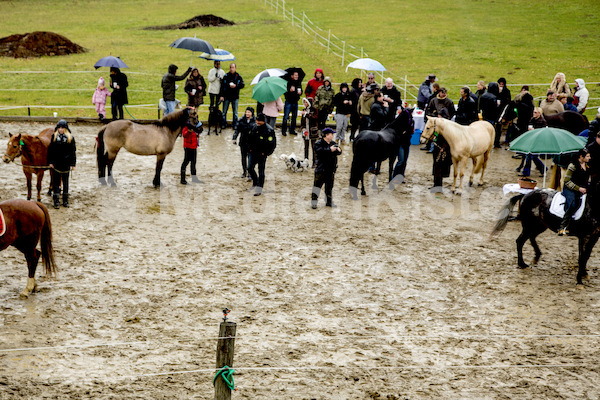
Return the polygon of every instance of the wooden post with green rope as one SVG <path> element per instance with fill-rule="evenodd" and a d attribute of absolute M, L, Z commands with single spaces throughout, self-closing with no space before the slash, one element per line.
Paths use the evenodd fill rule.
<path fill-rule="evenodd" d="M 223 320 L 220 324 L 219 337 L 217 344 L 216 365 L 216 374 L 213 380 L 213 384 L 215 388 L 215 400 L 231 400 L 231 391 L 235 389 L 233 377 L 233 371 L 234 346 L 236 331 L 236 323 L 227 321 L 227 314 L 231 311 L 226 308 L 223 311 L 224 316 Z"/>

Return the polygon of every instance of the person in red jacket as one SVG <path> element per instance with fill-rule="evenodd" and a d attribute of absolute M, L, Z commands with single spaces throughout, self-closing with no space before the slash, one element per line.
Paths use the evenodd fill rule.
<path fill-rule="evenodd" d="M 304 92 L 305 96 L 308 98 L 314 99 L 318 88 L 323 85 L 324 79 L 324 74 L 322 68 L 317 68 L 314 74 L 314 78 L 310 79 L 307 84 L 306 88 Z"/>
<path fill-rule="evenodd" d="M 191 181 L 194 183 L 202 183 L 202 181 L 196 177 L 196 165 L 198 141 L 199 133 L 190 126 L 185 126 L 182 131 L 184 151 L 184 160 L 181 166 L 181 178 L 180 183 L 184 185 L 188 183 L 186 180 L 186 173 L 187 165 L 191 163 Z"/>

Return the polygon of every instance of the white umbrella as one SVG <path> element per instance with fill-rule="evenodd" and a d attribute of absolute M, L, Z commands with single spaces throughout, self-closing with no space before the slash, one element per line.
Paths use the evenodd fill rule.
<path fill-rule="evenodd" d="M 233 54 L 228 51 L 221 49 L 216 48 L 218 49 L 215 49 L 216 54 L 212 54 L 205 52 L 201 53 L 199 57 L 204 59 L 218 61 L 234 61 L 236 58 Z"/>
<path fill-rule="evenodd" d="M 370 58 L 360 58 L 347 65 L 346 69 L 347 73 L 348 68 L 352 68 L 359 69 L 367 71 L 386 71 L 386 68 L 379 62 Z"/>
<path fill-rule="evenodd" d="M 282 69 L 278 68 L 270 68 L 262 71 L 254 77 L 254 78 L 251 83 L 251 85 L 257 84 L 259 81 L 265 78 L 274 76 L 276 77 L 280 77 L 286 74 L 286 71 Z"/>

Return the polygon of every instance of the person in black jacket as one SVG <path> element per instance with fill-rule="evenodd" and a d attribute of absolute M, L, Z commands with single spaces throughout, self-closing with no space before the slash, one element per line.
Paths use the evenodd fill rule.
<path fill-rule="evenodd" d="M 112 67 L 110 69 L 111 87 L 113 88 L 113 92 L 111 94 L 111 106 L 112 116 L 113 120 L 118 119 L 124 119 L 123 110 L 123 105 L 128 104 L 128 100 L 127 91 L 128 83 L 127 76 L 118 69 L 120 68 Z"/>
<path fill-rule="evenodd" d="M 246 178 L 251 179 L 248 172 L 249 146 L 249 137 L 252 130 L 256 125 L 256 120 L 254 116 L 254 109 L 251 107 L 247 107 L 244 116 L 240 118 L 234 132 L 233 139 L 234 144 L 238 141 L 240 146 L 243 171 L 242 178 Z"/>
<path fill-rule="evenodd" d="M 265 114 L 259 113 L 256 119 L 256 125 L 252 128 L 249 139 L 249 172 L 253 182 L 253 187 L 255 190 L 254 196 L 261 196 L 265 178 L 265 168 L 267 157 L 273 153 L 276 146 L 276 138 L 275 133 L 272 127 L 265 123 Z M 258 165 L 258 176 L 255 170 L 255 165 Z"/>
<path fill-rule="evenodd" d="M 345 133 L 348 127 L 349 117 L 352 112 L 353 106 L 355 106 L 347 84 L 348 83 L 344 82 L 340 86 L 340 91 L 333 97 L 333 103 L 336 109 L 335 119 L 336 123 L 336 139 L 341 144 L 345 138 Z"/>
<path fill-rule="evenodd" d="M 303 92 L 298 72 L 294 71 L 290 77 L 290 79 L 287 83 L 287 90 L 284 96 L 285 97 L 284 112 L 281 128 L 282 132 L 282 135 L 286 136 L 288 129 L 288 119 L 290 119 L 289 132 L 292 135 L 297 135 L 296 128 L 298 109 L 298 102 Z M 289 115 L 291 112 L 291 119 Z"/>
<path fill-rule="evenodd" d="M 476 102 L 471 95 L 470 88 L 465 86 L 466 87 L 461 88 L 460 93 L 461 98 L 458 103 L 458 106 L 455 117 L 455 122 L 456 122 L 462 125 L 469 125 L 473 122 L 478 121 L 478 115 L 477 106 Z"/>
<path fill-rule="evenodd" d="M 161 83 L 162 88 L 163 92 L 163 100 L 165 101 L 166 107 L 164 115 L 171 113 L 175 110 L 176 103 L 175 98 L 176 86 L 174 82 L 184 80 L 192 70 L 192 67 L 189 67 L 184 74 L 179 76 L 175 75 L 177 71 L 178 67 L 172 63 L 168 68 L 168 72 L 163 75 Z"/>
<path fill-rule="evenodd" d="M 357 108 L 359 99 L 362 92 L 363 86 L 362 79 L 358 78 L 354 78 L 351 84 L 352 88 L 350 92 L 353 103 L 352 110 L 350 117 L 351 132 L 349 140 L 353 143 L 356 132 L 359 130 L 360 122 L 360 115 Z"/>
<path fill-rule="evenodd" d="M 343 152 L 333 139 L 334 133 L 331 128 L 326 128 L 322 131 L 323 137 L 315 143 L 315 151 L 317 155 L 317 162 L 311 199 L 311 205 L 313 209 L 317 208 L 318 199 L 322 186 L 325 185 L 326 207 L 336 207 L 332 200 L 332 191 L 334 183 L 334 177 L 337 166 L 337 156 Z"/>
<path fill-rule="evenodd" d="M 495 82 L 490 82 L 488 86 L 487 92 L 482 95 L 479 100 L 479 111 L 481 111 L 483 120 L 487 121 L 495 127 L 499 115 L 498 106 L 498 97 L 499 93 L 498 84 Z"/>
<path fill-rule="evenodd" d="M 227 127 L 227 122 L 226 118 L 230 103 L 231 104 L 233 117 L 232 120 L 232 125 L 234 129 L 237 122 L 237 116 L 239 100 L 239 91 L 245 87 L 244 81 L 240 74 L 236 72 L 236 64 L 231 62 L 229 71 L 224 77 L 221 86 L 220 100 L 223 102 L 223 127 Z"/>
<path fill-rule="evenodd" d="M 379 92 L 376 96 L 371 108 L 369 119 L 370 119 L 369 130 L 378 131 L 384 128 L 390 121 L 390 115 L 389 106 L 387 102 L 384 98 L 383 93 Z"/>
<path fill-rule="evenodd" d="M 69 207 L 68 199 L 69 197 L 69 174 L 71 170 L 75 168 L 76 162 L 76 149 L 75 140 L 72 136 L 66 120 L 62 119 L 56 125 L 54 134 L 49 145 L 47 157 L 49 166 L 51 170 L 53 187 L 53 203 L 55 210 L 60 207 L 59 201 L 60 197 L 61 180 L 63 189 L 62 198 L 64 207 Z"/>
<path fill-rule="evenodd" d="M 386 78 L 384 87 L 382 87 L 381 91 L 384 95 L 384 98 L 388 103 L 395 117 L 396 112 L 402 108 L 401 94 L 399 90 L 395 86 L 392 78 Z"/>

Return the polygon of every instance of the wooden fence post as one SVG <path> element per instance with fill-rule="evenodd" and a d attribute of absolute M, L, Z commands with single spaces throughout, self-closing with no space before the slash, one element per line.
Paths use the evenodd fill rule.
<path fill-rule="evenodd" d="M 236 323 L 227 321 L 227 314 L 230 310 L 226 309 L 223 311 L 225 316 L 220 324 L 219 337 L 217 344 L 216 365 L 217 371 L 226 366 L 233 368 L 234 346 L 236 331 Z M 231 400 L 231 390 L 222 377 L 218 377 L 214 383 L 215 391 L 215 400 Z"/>

